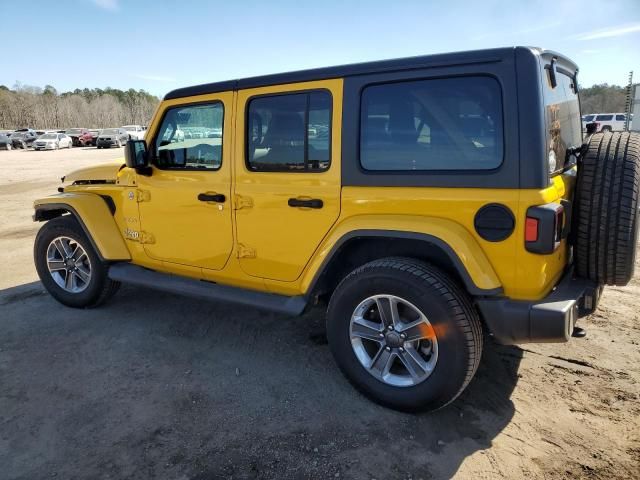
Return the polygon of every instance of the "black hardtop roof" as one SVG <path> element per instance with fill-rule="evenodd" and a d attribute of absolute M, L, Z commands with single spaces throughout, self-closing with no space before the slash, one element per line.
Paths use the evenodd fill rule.
<path fill-rule="evenodd" d="M 164 98 L 166 100 L 191 96 L 274 85 L 344 77 L 376 73 L 479 63 L 487 63 L 498 62 L 508 57 L 512 57 L 517 49 L 523 49 L 534 55 L 548 56 L 560 58 L 577 71 L 577 67 L 574 62 L 555 52 L 534 47 L 506 47 L 500 48 L 427 55 L 327 67 L 281 73 L 210 83 L 175 89 L 166 94 Z"/>

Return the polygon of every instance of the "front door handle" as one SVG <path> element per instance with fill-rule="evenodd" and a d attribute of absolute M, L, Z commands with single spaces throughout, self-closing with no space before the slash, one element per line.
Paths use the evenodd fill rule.
<path fill-rule="evenodd" d="M 290 198 L 288 201 L 288 205 L 291 207 L 303 207 L 310 208 L 319 209 L 323 207 L 323 201 L 320 199 L 310 199 Z"/>
<path fill-rule="evenodd" d="M 221 203 L 225 202 L 226 198 L 224 194 L 208 193 L 200 193 L 197 197 L 199 201 L 208 202 L 216 202 Z"/>

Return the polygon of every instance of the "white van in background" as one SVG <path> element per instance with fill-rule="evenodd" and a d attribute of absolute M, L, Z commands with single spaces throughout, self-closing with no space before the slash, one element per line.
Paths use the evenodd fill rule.
<path fill-rule="evenodd" d="M 613 132 L 616 131 L 624 131 L 625 127 L 626 115 L 625 113 L 603 113 L 599 114 L 591 114 L 582 116 L 583 131 L 586 131 L 586 124 L 595 122 L 597 126 L 596 132 L 607 131 Z M 633 119 L 633 114 L 631 114 L 630 126 Z"/>
<path fill-rule="evenodd" d="M 127 125 L 120 127 L 126 130 L 129 135 L 129 138 L 133 140 L 140 140 L 144 139 L 144 135 L 146 131 L 141 125 Z"/>

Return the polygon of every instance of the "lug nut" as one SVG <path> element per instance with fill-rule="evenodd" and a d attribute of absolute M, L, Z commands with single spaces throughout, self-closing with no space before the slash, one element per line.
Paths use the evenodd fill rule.
<path fill-rule="evenodd" d="M 399 336 L 403 339 L 407 338 L 406 337 L 406 334 L 403 333 Z"/>
<path fill-rule="evenodd" d="M 393 325 L 389 325 L 388 328 L 389 330 L 393 330 L 394 329 Z"/>
<path fill-rule="evenodd" d="M 384 334 L 382 333 L 380 333 L 379 336 L 380 338 L 384 338 Z"/>
<path fill-rule="evenodd" d="M 400 347 L 399 350 L 400 352 L 404 352 L 404 348 L 402 347 Z"/>
<path fill-rule="evenodd" d="M 385 349 L 387 350 L 385 351 L 391 351 L 391 349 L 388 345 Z"/>

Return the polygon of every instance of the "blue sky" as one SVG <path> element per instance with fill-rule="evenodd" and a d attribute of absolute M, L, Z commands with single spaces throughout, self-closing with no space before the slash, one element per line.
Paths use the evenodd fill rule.
<path fill-rule="evenodd" d="M 32 0 L 27 7 L 19 2 L 0 0 L 0 45 L 4 46 L 5 58 L 0 69 L 0 83 L 12 87 L 16 82 L 40 86 L 51 84 L 60 91 L 88 87 L 141 88 L 160 96 L 174 88 L 194 84 L 292 70 L 422 54 L 516 45 L 533 45 L 556 50 L 567 55 L 580 65 L 580 83 L 585 86 L 597 83 L 626 84 L 629 70 L 636 70 L 636 81 L 640 83 L 640 0 L 485 0 L 355 1 L 343 0 L 301 1 L 109 0 Z"/>

